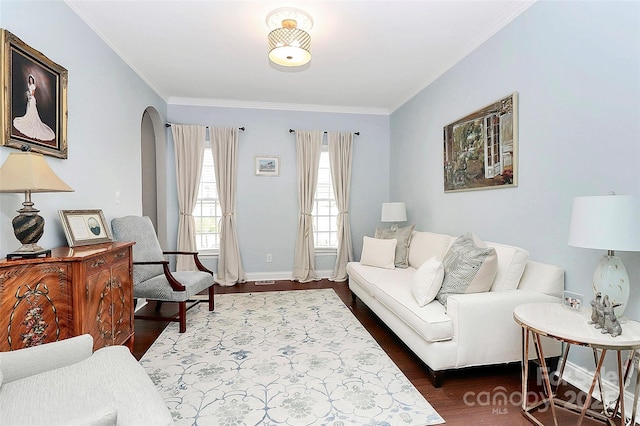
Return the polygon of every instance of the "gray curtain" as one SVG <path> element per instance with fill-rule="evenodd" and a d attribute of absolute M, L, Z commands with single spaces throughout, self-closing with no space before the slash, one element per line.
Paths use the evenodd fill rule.
<path fill-rule="evenodd" d="M 293 275 L 293 279 L 302 282 L 317 280 L 315 268 L 315 257 L 312 210 L 317 182 L 319 162 L 323 135 L 323 131 L 310 131 L 296 130 L 296 139 L 297 177 L 298 193 L 299 215 L 298 229 L 295 244 Z"/>
<path fill-rule="evenodd" d="M 206 126 L 173 124 L 171 127 L 173 136 L 175 156 L 178 200 L 179 206 L 179 216 L 177 246 L 177 251 L 197 251 L 195 236 L 195 222 L 193 216 L 193 212 L 196 203 L 201 176 L 205 145 L 206 131 Z M 177 256 L 176 271 L 197 270 L 193 260 L 192 256 Z"/>
<path fill-rule="evenodd" d="M 344 281 L 348 278 L 346 270 L 347 263 L 354 260 L 352 244 L 349 212 L 352 153 L 353 132 L 328 132 L 328 145 L 332 180 L 336 203 L 338 209 L 337 224 L 337 241 L 338 245 L 335 265 L 332 276 L 330 278 L 331 281 Z"/>
<path fill-rule="evenodd" d="M 245 281 L 245 276 L 240 255 L 236 229 L 236 199 L 237 175 L 238 129 L 232 128 L 210 127 L 210 131 L 216 178 L 216 182 L 222 214 L 220 222 L 220 244 L 216 282 L 224 286 L 230 286 Z"/>

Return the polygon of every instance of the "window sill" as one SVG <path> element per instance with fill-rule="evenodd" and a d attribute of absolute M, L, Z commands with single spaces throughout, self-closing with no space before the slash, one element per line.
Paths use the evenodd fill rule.
<path fill-rule="evenodd" d="M 218 257 L 219 253 L 219 250 L 202 250 L 198 252 L 199 257 Z"/>
<path fill-rule="evenodd" d="M 337 253 L 337 248 L 333 247 L 316 247 L 315 250 L 315 254 L 321 256 L 327 256 L 336 255 Z"/>

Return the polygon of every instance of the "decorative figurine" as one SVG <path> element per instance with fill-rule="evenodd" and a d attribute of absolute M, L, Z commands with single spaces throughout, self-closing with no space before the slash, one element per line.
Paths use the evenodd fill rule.
<path fill-rule="evenodd" d="M 587 322 L 590 324 L 597 324 L 598 322 L 598 314 L 597 305 L 601 303 L 601 292 L 597 292 L 595 296 L 595 299 L 590 302 L 592 308 L 591 321 Z"/>
<path fill-rule="evenodd" d="M 622 330 L 621 326 L 615 314 L 614 307 L 616 307 L 610 303 L 609 297 L 605 294 L 604 301 L 604 329 L 600 332 L 605 333 L 609 333 L 613 338 L 621 334 Z"/>
<path fill-rule="evenodd" d="M 612 304 L 608 295 L 602 296 L 601 292 L 596 292 L 595 299 L 590 302 L 592 307 L 591 320 L 587 323 L 593 324 L 596 329 L 600 329 L 602 334 L 609 333 L 614 338 L 622 333 L 622 327 L 615 314 L 614 308 L 620 305 L 618 304 Z"/>
<path fill-rule="evenodd" d="M 608 296 L 606 294 L 603 299 L 599 300 L 596 304 L 597 316 L 597 323 L 595 324 L 595 328 L 598 329 L 603 329 L 605 320 L 604 315 L 604 299 L 608 300 Z"/>

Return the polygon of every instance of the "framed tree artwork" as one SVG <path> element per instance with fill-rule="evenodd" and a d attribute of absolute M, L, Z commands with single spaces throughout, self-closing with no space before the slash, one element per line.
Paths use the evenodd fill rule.
<path fill-rule="evenodd" d="M 1 129 L 0 145 L 37 152 L 60 158 L 67 158 L 67 96 L 68 74 L 66 69 L 50 60 L 43 54 L 29 46 L 4 28 L 1 32 L 0 56 L 2 63 L 0 79 L 1 86 L 0 101 L 2 112 L 0 119 Z"/>
<path fill-rule="evenodd" d="M 444 127 L 444 191 L 449 192 L 512 187 L 517 186 L 518 144 L 518 122 L 517 93 L 513 93 Z"/>

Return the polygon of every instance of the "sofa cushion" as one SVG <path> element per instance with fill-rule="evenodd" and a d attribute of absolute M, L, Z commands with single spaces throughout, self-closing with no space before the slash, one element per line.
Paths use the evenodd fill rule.
<path fill-rule="evenodd" d="M 376 291 L 376 299 L 405 323 L 423 338 L 430 342 L 451 340 L 453 337 L 453 323 L 450 317 L 446 314 L 444 306 L 436 301 L 430 303 L 423 307 L 419 307 L 411 291 L 411 282 L 398 283 L 398 282 L 385 281 L 378 283 Z"/>
<path fill-rule="evenodd" d="M 356 282 L 371 296 L 375 296 L 376 292 L 376 286 L 381 283 L 386 282 L 390 282 L 397 286 L 404 285 L 411 282 L 416 270 L 413 268 L 402 269 L 398 268 L 391 270 L 364 265 L 358 262 L 350 262 L 347 266 L 347 271 L 351 280 Z"/>
<path fill-rule="evenodd" d="M 419 306 L 424 306 L 434 300 L 441 287 L 444 276 L 444 268 L 442 262 L 434 257 L 421 265 L 416 271 L 412 280 L 412 292 Z"/>
<path fill-rule="evenodd" d="M 443 259 L 445 273 L 442 286 L 436 297 L 439 302 L 446 305 L 446 300 L 449 294 L 456 294 L 485 292 L 490 290 L 497 271 L 497 257 L 495 248 L 479 247 L 483 243 L 476 238 L 476 243 L 473 235 L 463 235 L 456 239 Z"/>
<path fill-rule="evenodd" d="M 395 251 L 397 240 L 395 239 L 380 239 L 363 236 L 363 248 L 360 263 L 365 265 L 388 269 L 394 269 Z"/>
<path fill-rule="evenodd" d="M 493 247 L 496 251 L 498 262 L 497 270 L 495 278 L 490 291 L 504 291 L 517 289 L 521 278 L 524 271 L 529 254 L 527 250 L 517 247 L 490 242 L 486 242 L 487 247 Z"/>
<path fill-rule="evenodd" d="M 402 268 L 407 268 L 409 264 L 408 262 L 409 248 L 414 226 L 412 225 L 407 227 L 386 229 L 384 228 L 376 228 L 375 238 L 388 239 L 396 239 L 397 241 L 395 252 L 395 259 L 394 261 L 395 267 Z"/>
<path fill-rule="evenodd" d="M 450 236 L 445 234 L 441 234 L 419 231 L 415 231 L 412 236 L 409 251 L 409 266 L 417 269 L 425 262 L 435 256 L 438 260 L 442 260 L 448 249 L 454 239 Z"/>

